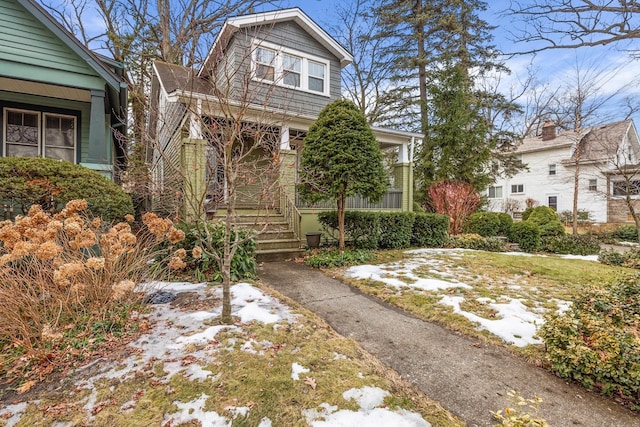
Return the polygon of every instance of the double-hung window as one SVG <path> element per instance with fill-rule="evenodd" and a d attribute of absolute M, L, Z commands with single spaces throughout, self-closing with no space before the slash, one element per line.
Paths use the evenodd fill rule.
<path fill-rule="evenodd" d="M 502 186 L 490 186 L 488 189 L 488 198 L 492 199 L 497 198 L 501 198 L 503 197 L 502 192 Z"/>
<path fill-rule="evenodd" d="M 514 194 L 523 194 L 524 192 L 524 184 L 512 184 L 511 187 L 511 193 Z"/>
<path fill-rule="evenodd" d="M 77 117 L 74 116 L 19 109 L 5 108 L 3 112 L 4 145 L 3 156 L 24 157 L 44 157 L 75 162 L 76 157 L 77 123 Z"/>
<path fill-rule="evenodd" d="M 256 80 L 302 91 L 329 96 L 329 61 L 321 58 L 263 41 L 257 41 L 254 46 L 252 67 L 254 80 Z"/>

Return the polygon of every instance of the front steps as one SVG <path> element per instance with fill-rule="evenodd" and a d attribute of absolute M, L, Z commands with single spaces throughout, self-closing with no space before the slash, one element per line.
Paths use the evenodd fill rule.
<path fill-rule="evenodd" d="M 267 262 L 280 261 L 294 258 L 302 255 L 304 251 L 301 247 L 301 243 L 285 219 L 283 215 L 274 213 L 270 213 L 268 217 L 251 214 L 242 214 L 238 215 L 237 225 L 256 230 L 266 229 L 257 237 L 256 256 L 258 262 Z"/>

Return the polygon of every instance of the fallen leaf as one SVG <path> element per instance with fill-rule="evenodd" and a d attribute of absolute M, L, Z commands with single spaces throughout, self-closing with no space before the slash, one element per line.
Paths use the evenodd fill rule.
<path fill-rule="evenodd" d="M 316 383 L 315 379 L 314 379 L 310 377 L 306 377 L 304 383 L 308 385 L 314 390 L 316 389 Z"/>
<path fill-rule="evenodd" d="M 36 384 L 37 384 L 37 381 L 33 380 L 32 380 L 25 382 L 23 385 L 17 388 L 17 392 L 20 394 L 21 394 L 28 391 Z"/>

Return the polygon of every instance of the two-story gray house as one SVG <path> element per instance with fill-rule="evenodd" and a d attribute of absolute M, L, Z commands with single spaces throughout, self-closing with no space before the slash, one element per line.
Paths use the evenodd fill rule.
<path fill-rule="evenodd" d="M 341 96 L 341 69 L 353 62 L 351 54 L 297 7 L 231 18 L 226 21 L 209 52 L 203 66 L 198 70 L 161 62 L 154 63 L 149 136 L 154 145 L 152 171 L 155 188 L 154 209 L 171 211 L 179 206 L 182 214 L 215 217 L 233 201 L 234 208 L 250 211 L 269 212 L 270 216 L 282 214 L 298 238 L 305 231 L 317 230 L 316 211 L 336 208 L 334 204 L 319 206 L 304 206 L 297 200 L 295 187 L 300 154 L 306 132 L 326 105 Z M 397 159 L 390 167 L 390 189 L 381 204 L 369 205 L 356 197 L 348 201 L 348 209 L 412 210 L 413 193 L 411 148 L 423 135 L 395 130 L 373 128 L 383 150 L 394 150 Z M 237 191 L 228 191 L 231 178 Z"/>

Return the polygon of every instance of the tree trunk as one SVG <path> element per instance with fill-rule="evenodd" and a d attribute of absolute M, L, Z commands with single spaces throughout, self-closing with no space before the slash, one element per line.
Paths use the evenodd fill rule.
<path fill-rule="evenodd" d="M 574 177 L 574 183 L 573 206 L 573 212 L 572 231 L 574 235 L 578 235 L 578 202 L 579 188 L 580 166 L 580 162 L 579 155 L 577 155 L 576 160 L 576 165 Z"/>
<path fill-rule="evenodd" d="M 345 203 L 345 195 L 340 195 L 337 200 L 337 211 L 339 235 L 339 251 L 341 254 L 344 253 L 345 247 L 344 231 Z"/>

